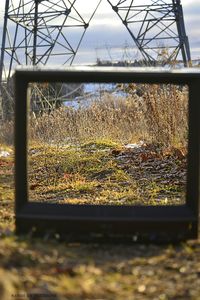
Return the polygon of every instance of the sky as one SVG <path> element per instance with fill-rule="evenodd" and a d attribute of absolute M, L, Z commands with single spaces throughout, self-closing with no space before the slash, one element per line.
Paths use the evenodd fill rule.
<path fill-rule="evenodd" d="M 79 54 L 76 59 L 76 62 L 94 61 L 99 57 L 103 56 L 103 59 L 114 59 L 120 55 L 124 55 L 125 51 L 125 45 L 132 45 L 133 43 L 125 27 L 114 13 L 110 6 L 106 0 L 103 0 L 95 15 L 80 47 Z M 182 0 L 186 30 L 187 36 L 188 34 L 191 50 L 193 60 L 194 59 L 200 58 L 200 0 Z M 77 4 L 82 14 L 89 18 L 89 16 L 98 2 L 98 0 L 77 0 Z M 5 0 L 1 0 L 0 15 L 0 36 L 2 32 L 3 12 L 3 8 L 5 4 Z M 12 0 L 18 4 L 19 0 Z"/>

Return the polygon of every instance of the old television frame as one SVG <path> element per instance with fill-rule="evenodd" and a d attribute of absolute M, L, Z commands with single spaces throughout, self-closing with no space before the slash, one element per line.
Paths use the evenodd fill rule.
<path fill-rule="evenodd" d="M 15 82 L 15 218 L 17 234 L 25 234 L 34 231 L 37 236 L 48 231 L 58 233 L 71 241 L 110 240 L 123 242 L 127 240 L 133 242 L 146 240 L 151 242 L 174 241 L 197 238 L 198 231 L 200 189 L 200 71 L 193 69 L 169 70 L 150 68 L 121 68 L 108 67 L 104 68 L 92 67 L 80 68 L 76 67 L 62 68 L 46 68 L 20 67 L 15 72 L 14 78 Z M 133 205 L 125 206 L 103 205 L 85 205 L 55 204 L 39 202 L 34 203 L 28 201 L 27 155 L 27 120 L 28 116 L 27 95 L 27 89 L 30 82 L 100 83 L 137 83 L 160 84 L 187 84 L 189 88 L 189 99 L 188 124 L 189 128 L 188 137 L 188 152 L 186 197 L 184 205 L 174 206 L 137 206 Z"/>

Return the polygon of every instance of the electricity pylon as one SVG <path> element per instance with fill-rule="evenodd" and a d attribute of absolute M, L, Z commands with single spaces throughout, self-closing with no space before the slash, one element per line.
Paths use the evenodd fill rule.
<path fill-rule="evenodd" d="M 162 59 L 162 65 L 165 65 L 177 60 L 177 58 L 182 59 L 184 66 L 189 66 L 191 59 L 189 43 L 185 28 L 182 5 L 180 0 L 119 0 L 107 0 L 113 9 L 119 17 L 131 36 L 141 54 L 142 57 L 145 63 L 149 65 L 157 65 L 159 58 Z"/>
<path fill-rule="evenodd" d="M 134 44 L 138 49 L 144 64 L 149 65 L 156 65 L 159 60 L 162 65 L 168 64 L 178 59 L 182 61 L 185 66 L 188 66 L 191 59 L 188 39 L 186 34 L 183 16 L 183 12 L 180 0 L 96 0 L 95 6 L 90 14 L 85 14 L 81 11 L 80 0 L 5 0 L 5 9 L 4 22 L 1 46 L 0 69 L 0 75 L 1 95 L 3 99 L 6 93 L 6 98 L 12 97 L 8 89 L 14 68 L 18 65 L 42 65 L 51 64 L 55 62 L 60 65 L 71 65 L 73 62 L 78 51 L 84 36 L 98 8 L 102 1 L 107 1 L 110 5 L 113 11 L 122 21 L 122 26 L 126 27 Z"/>

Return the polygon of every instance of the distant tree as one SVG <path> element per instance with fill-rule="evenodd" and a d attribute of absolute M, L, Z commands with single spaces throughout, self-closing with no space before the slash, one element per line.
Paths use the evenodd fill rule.
<path fill-rule="evenodd" d="M 36 83 L 31 86 L 30 98 L 31 100 L 31 110 L 36 113 L 41 113 L 44 111 L 50 112 L 53 110 L 58 108 L 62 106 L 63 102 L 67 101 L 67 100 L 71 99 L 73 100 L 74 98 L 83 94 L 84 88 L 83 84 L 75 83 L 66 84 L 60 83 Z"/>

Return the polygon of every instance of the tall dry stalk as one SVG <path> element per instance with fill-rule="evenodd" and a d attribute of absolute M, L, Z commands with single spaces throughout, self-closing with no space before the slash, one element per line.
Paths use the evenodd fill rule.
<path fill-rule="evenodd" d="M 54 111 L 50 114 L 45 114 L 36 118 L 30 117 L 30 131 L 32 139 L 38 139 L 44 141 L 51 141 L 75 143 L 84 142 L 93 139 L 106 138 L 120 141 L 126 143 L 136 141 L 142 138 L 150 141 L 159 142 L 168 145 L 176 143 L 186 144 L 187 140 L 187 130 L 188 92 L 186 87 L 178 87 L 174 85 L 140 85 L 141 92 L 138 96 L 137 89 L 139 87 L 133 84 L 127 97 L 118 97 L 105 93 L 101 98 L 94 101 L 89 106 L 76 109 L 68 107 L 63 107 Z"/>
<path fill-rule="evenodd" d="M 137 142 L 140 138 L 152 142 L 159 142 L 168 145 L 181 144 L 185 146 L 187 142 L 187 138 L 188 124 L 187 120 L 188 106 L 188 91 L 186 87 L 181 87 L 173 85 L 157 85 L 131 84 L 123 87 L 127 93 L 127 97 L 117 97 L 111 94 L 105 93 L 98 99 L 92 101 L 90 105 L 85 106 L 81 106 L 77 109 L 66 107 L 62 107 L 49 113 L 44 113 L 40 116 L 30 115 L 29 122 L 29 131 L 30 139 L 38 141 L 57 143 L 81 143 L 96 139 L 110 139 L 124 143 Z M 0 142 L 12 143 L 13 139 L 13 121 L 1 124 Z"/>

